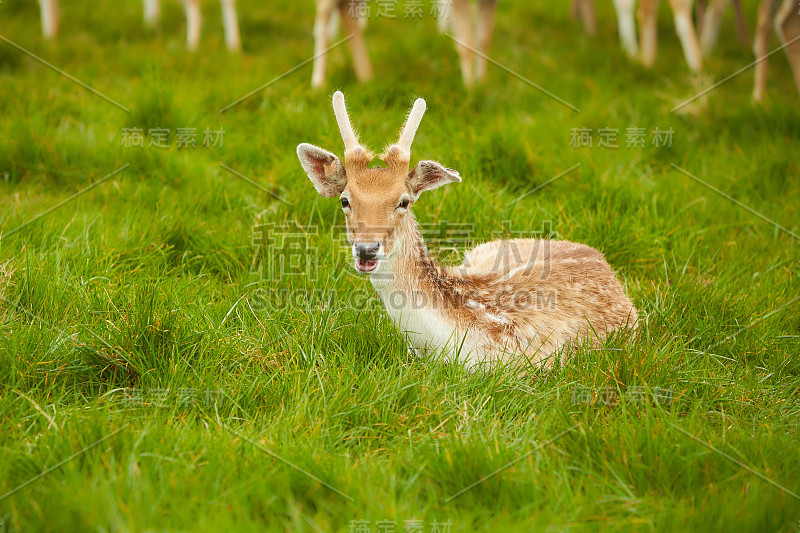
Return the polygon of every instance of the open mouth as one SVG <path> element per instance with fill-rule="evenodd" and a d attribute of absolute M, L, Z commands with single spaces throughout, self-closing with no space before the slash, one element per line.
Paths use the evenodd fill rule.
<path fill-rule="evenodd" d="M 356 261 L 356 269 L 361 272 L 366 273 L 370 272 L 376 269 L 378 264 L 378 260 L 374 259 L 370 260 L 358 259 Z"/>

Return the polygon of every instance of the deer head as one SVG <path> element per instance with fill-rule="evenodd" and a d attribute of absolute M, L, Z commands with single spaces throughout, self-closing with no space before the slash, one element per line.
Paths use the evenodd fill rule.
<path fill-rule="evenodd" d="M 387 167 L 367 167 L 375 156 L 359 142 L 348 117 L 343 94 L 338 90 L 333 96 L 333 108 L 345 146 L 344 165 L 334 153 L 304 142 L 297 147 L 297 153 L 302 166 L 319 194 L 324 197 L 338 197 L 345 215 L 348 239 L 351 245 L 357 272 L 368 273 L 375 271 L 381 261 L 393 255 L 397 233 L 409 210 L 423 191 L 437 188 L 448 183 L 462 181 L 458 173 L 434 161 L 423 160 L 410 170 L 410 148 L 426 107 L 424 99 L 417 99 L 395 144 L 390 145 L 380 157 Z"/>

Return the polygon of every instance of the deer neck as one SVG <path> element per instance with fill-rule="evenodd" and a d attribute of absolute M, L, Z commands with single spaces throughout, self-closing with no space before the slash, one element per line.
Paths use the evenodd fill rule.
<path fill-rule="evenodd" d="M 447 275 L 445 271 L 434 258 L 430 256 L 413 213 L 409 211 L 405 216 L 403 221 L 396 231 L 394 244 L 390 253 L 381 263 L 378 269 L 370 277 L 371 281 L 386 302 L 386 296 L 399 293 L 404 294 L 408 297 L 414 294 L 418 296 L 422 295 L 436 299 L 440 296 L 441 278 Z"/>
<path fill-rule="evenodd" d="M 460 359 L 469 360 L 470 354 L 477 351 L 476 339 L 472 338 L 467 342 L 466 331 L 469 327 L 459 317 L 460 303 L 463 299 L 464 279 L 445 270 L 429 254 L 413 215 L 408 211 L 402 224 L 397 230 L 392 250 L 370 277 L 382 301 L 389 316 L 395 324 L 406 336 L 411 345 L 425 355 L 430 350 L 443 353 L 448 359 Z"/>

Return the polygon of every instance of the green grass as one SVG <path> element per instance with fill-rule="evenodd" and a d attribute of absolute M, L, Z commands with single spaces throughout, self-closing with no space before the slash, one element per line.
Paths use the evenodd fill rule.
<path fill-rule="evenodd" d="M 765 106 L 752 105 L 750 70 L 716 89 L 687 114 L 670 113 L 675 105 L 751 61 L 750 51 L 735 44 L 731 15 L 705 79 L 689 75 L 664 5 L 660 55 L 652 71 L 627 60 L 618 46 L 610 2 L 599 2 L 600 33 L 591 39 L 552 2 L 501 1 L 491 56 L 580 109 L 578 114 L 494 66 L 484 87 L 464 91 L 451 41 L 436 33 L 434 20 L 371 19 L 367 33 L 376 80 L 358 86 L 344 48 L 332 52 L 327 90 L 310 90 L 310 65 L 226 112 L 219 109 L 312 55 L 312 2 L 283 3 L 275 14 L 255 0 L 240 1 L 245 54 L 233 58 L 224 51 L 218 6 L 207 2 L 202 50 L 194 55 L 183 50 L 183 20 L 178 2 L 166 2 L 160 32 L 145 31 L 138 2 L 65 2 L 58 45 L 40 40 L 35 2 L 3 1 L 0 32 L 129 108 L 128 114 L 0 41 L 0 394 L 0 531 L 238 530 L 349 531 L 358 525 L 421 520 L 426 532 L 449 520 L 452 531 L 592 530 L 798 531 L 800 500 L 755 474 L 800 494 L 800 316 L 800 241 L 673 168 L 677 165 L 793 232 L 800 233 L 800 106 L 783 53 L 771 56 L 769 96 Z M 295 145 L 304 141 L 342 152 L 329 96 L 342 87 L 363 141 L 377 150 L 394 138 L 414 97 L 426 97 L 429 109 L 415 142 L 413 157 L 435 159 L 460 171 L 465 182 L 428 193 L 414 210 L 422 223 L 472 224 L 465 247 L 506 234 L 549 229 L 559 238 L 588 243 L 604 252 L 644 317 L 640 338 L 611 340 L 606 351 L 584 351 L 553 371 L 469 373 L 464 368 L 410 356 L 366 279 L 355 276 L 341 248 L 343 219 L 337 203 L 317 196 L 295 157 Z M 306 227 L 296 244 L 314 251 L 279 277 L 254 273 L 261 252 L 256 227 Z M 123 128 L 171 128 L 170 149 L 124 147 Z M 41 218 L 36 216 L 127 163 L 131 166 Z M 176 149 L 175 129 L 198 128 L 197 149 Z M 573 128 L 593 128 L 594 148 L 570 147 Z M 598 147 L 598 128 L 618 128 L 618 149 Z M 200 147 L 205 128 L 225 130 L 223 147 Z M 626 147 L 626 128 L 646 128 L 646 147 Z M 672 148 L 652 146 L 653 129 L 674 129 Z M 10 495 L 1 496 L 75 454 L 74 458 Z M 516 202 L 518 198 L 578 163 L 580 167 Z M 223 163 L 258 183 L 261 189 L 224 170 Z M 499 469 L 503 470 L 454 498 L 449 497 Z M 439 249 L 440 257 L 455 262 L 457 254 Z"/>

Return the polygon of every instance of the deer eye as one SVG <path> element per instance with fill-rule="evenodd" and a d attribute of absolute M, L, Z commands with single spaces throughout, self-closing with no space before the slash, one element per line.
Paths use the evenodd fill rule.
<path fill-rule="evenodd" d="M 340 200 L 342 208 L 345 209 L 351 206 L 348 199 L 346 198 L 341 198 Z"/>
<path fill-rule="evenodd" d="M 410 204 L 410 200 L 408 198 L 403 198 L 398 206 L 399 208 L 406 209 L 408 208 Z"/>

